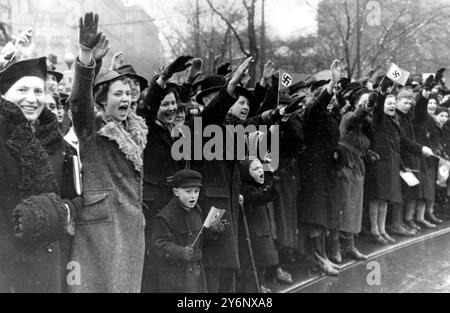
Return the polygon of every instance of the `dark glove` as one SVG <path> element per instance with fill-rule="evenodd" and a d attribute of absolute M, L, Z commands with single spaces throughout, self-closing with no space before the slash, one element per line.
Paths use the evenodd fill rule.
<path fill-rule="evenodd" d="M 442 82 L 440 81 L 442 81 L 444 77 L 444 73 L 446 70 L 446 68 L 442 68 L 438 70 L 435 76 L 435 80 L 434 80 L 436 85 L 440 83 Z"/>
<path fill-rule="evenodd" d="M 285 114 L 292 114 L 294 113 L 301 108 L 300 104 L 303 102 L 306 97 L 307 96 L 303 96 L 297 99 L 288 106 L 285 111 Z"/>
<path fill-rule="evenodd" d="M 195 58 L 191 56 L 180 56 L 172 63 L 167 67 L 164 70 L 162 74 L 162 78 L 166 81 L 168 81 L 174 74 L 182 72 L 192 66 L 192 62 L 191 61 Z"/>
<path fill-rule="evenodd" d="M 225 76 L 224 77 L 231 73 L 232 73 L 231 66 L 231 64 L 230 63 L 227 63 L 223 64 L 218 68 L 217 75 L 221 76 Z"/>
<path fill-rule="evenodd" d="M 429 92 L 436 86 L 434 76 L 432 75 L 428 77 L 423 86 L 423 88 L 425 91 L 429 91 Z"/>
<path fill-rule="evenodd" d="M 367 106 L 366 104 L 367 111 L 372 111 L 375 107 L 378 101 L 378 94 L 374 92 L 373 92 L 369 95 Z"/>
<path fill-rule="evenodd" d="M 395 84 L 386 76 L 384 76 L 379 87 L 382 92 L 385 93 L 387 92 L 388 88 L 392 87 Z"/>
<path fill-rule="evenodd" d="M 372 150 L 368 150 L 364 155 L 363 157 L 366 162 L 369 163 L 374 163 L 380 160 L 380 156 L 375 152 Z"/>
<path fill-rule="evenodd" d="M 98 28 L 99 18 L 98 13 L 94 15 L 91 11 L 91 13 L 85 13 L 85 18 L 80 18 L 79 23 L 79 42 L 81 46 L 89 49 L 93 49 L 98 43 L 103 33 L 98 33 Z"/>
<path fill-rule="evenodd" d="M 188 81 L 187 83 L 192 85 L 198 78 L 202 73 L 203 60 L 199 58 L 195 58 L 192 62 L 192 65 L 189 72 Z"/>

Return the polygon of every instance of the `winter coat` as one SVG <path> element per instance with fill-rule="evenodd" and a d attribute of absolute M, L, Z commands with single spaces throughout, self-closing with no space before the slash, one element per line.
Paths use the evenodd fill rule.
<path fill-rule="evenodd" d="M 374 110 L 373 117 L 374 131 L 373 150 L 380 156 L 380 160 L 370 167 L 369 172 L 369 200 L 382 200 L 394 203 L 402 203 L 402 196 L 400 172 L 402 170 L 400 154 L 404 150 L 417 155 L 421 155 L 422 146 L 410 140 L 401 133 L 400 125 L 396 116 L 390 117 L 384 113 L 384 104 L 386 96 L 379 95 L 377 104 Z"/>
<path fill-rule="evenodd" d="M 441 154 L 442 148 L 440 139 L 441 137 L 441 131 L 434 118 L 428 114 L 428 100 L 424 98 L 422 94 L 419 94 L 417 100 L 415 111 L 415 133 L 417 142 L 432 149 L 436 154 Z M 436 158 L 431 158 L 421 157 L 420 177 L 419 179 L 421 183 L 419 187 L 420 187 L 423 198 L 430 201 L 435 201 L 435 188 L 437 179 L 438 161 Z"/>
<path fill-rule="evenodd" d="M 367 112 L 361 109 L 357 111 L 348 113 L 343 117 L 340 128 L 340 144 L 343 148 L 344 160 L 343 168 L 338 173 L 338 182 L 339 189 L 338 196 L 340 205 L 342 212 L 340 223 L 340 230 L 346 232 L 357 234 L 361 232 L 363 215 L 364 187 L 366 168 L 363 158 L 364 153 L 370 148 L 371 128 L 371 121 Z"/>
<path fill-rule="evenodd" d="M 72 94 L 69 100 L 72 107 L 74 126 L 80 142 L 81 158 L 83 165 L 83 195 L 85 206 L 77 218 L 76 233 L 73 244 L 71 260 L 79 264 L 81 271 L 81 284 L 69 287 L 70 292 L 95 293 L 99 292 L 116 293 L 140 293 L 144 256 L 144 235 L 145 219 L 142 211 L 143 193 L 143 153 L 147 137 L 147 129 L 144 120 L 131 113 L 124 124 L 120 124 L 102 115 L 95 116 L 92 90 L 95 66 L 84 66 L 77 60 L 75 71 L 75 80 Z"/>
<path fill-rule="evenodd" d="M 337 167 L 333 157 L 334 149 L 338 146 L 339 136 L 339 129 L 340 119 L 334 114 L 329 112 L 327 108 L 333 97 L 325 89 L 317 100 L 310 106 L 306 109 L 303 130 L 305 138 L 306 150 L 301 161 L 302 181 L 302 185 L 300 219 L 301 223 L 318 225 L 331 230 L 337 230 L 339 227 L 339 221 L 340 209 L 337 199 Z"/>
<path fill-rule="evenodd" d="M 73 199 L 76 195 L 74 190 L 71 157 L 77 153 L 63 140 L 59 132 L 57 120 L 53 113 L 46 109 L 40 115 L 35 134 L 31 127 L 18 107 L 0 98 L 0 248 L 0 293 L 56 293 L 65 291 L 65 275 L 68 258 L 68 249 L 70 245 L 70 238 L 63 236 L 60 241 L 45 243 L 38 241 L 32 243 L 24 242 L 14 236 L 13 211 L 20 202 L 32 196 L 53 193 L 66 199 Z"/>
<path fill-rule="evenodd" d="M 416 141 L 414 120 L 414 116 L 411 112 L 406 114 L 398 110 L 396 114 L 397 114 L 400 126 L 401 131 L 404 136 L 413 141 Z M 421 157 L 411 153 L 406 150 L 401 150 L 401 161 L 403 166 L 414 171 L 413 174 L 418 178 L 420 177 Z M 422 189 L 419 184 L 419 186 L 410 187 L 402 180 L 402 192 L 404 201 L 422 199 Z"/>
<path fill-rule="evenodd" d="M 298 212 L 298 193 L 301 178 L 299 174 L 298 161 L 297 157 L 304 144 L 304 137 L 302 131 L 302 125 L 299 116 L 295 115 L 285 122 L 280 123 L 280 165 L 276 174 L 280 177 L 279 188 L 279 194 L 274 203 L 276 209 L 275 213 L 277 228 L 278 241 L 282 246 L 292 248 L 297 248 Z"/>
<path fill-rule="evenodd" d="M 223 233 L 218 236 L 217 240 L 205 238 L 203 254 L 203 263 L 206 268 L 215 268 L 230 269 L 238 271 L 240 267 L 238 252 L 238 234 L 240 181 L 239 168 L 236 161 L 215 160 L 209 161 L 204 160 L 200 161 L 192 161 L 191 168 L 201 173 L 203 177 L 204 192 L 200 194 L 199 204 L 203 211 L 204 218 L 213 206 L 226 211 L 223 219 L 229 222 L 230 224 Z M 226 132 L 224 125 L 225 117 L 231 107 L 237 100 L 228 94 L 227 90 L 224 88 L 212 101 L 205 109 L 213 107 L 216 113 L 209 123 L 221 126 L 224 133 Z"/>
<path fill-rule="evenodd" d="M 184 248 L 193 244 L 202 228 L 203 221 L 201 209 L 197 206 L 189 212 L 180 205 L 178 199 L 174 198 L 155 218 L 154 230 L 152 233 L 152 246 L 159 258 L 158 266 L 159 286 L 158 291 L 162 293 L 206 293 L 206 283 L 202 261 L 202 256 L 203 236 L 201 235 L 194 248 L 194 252 L 195 260 L 189 262 L 184 259 Z"/>
<path fill-rule="evenodd" d="M 146 210 L 147 230 L 150 231 L 153 225 L 153 218 L 171 201 L 173 194 L 171 188 L 167 182 L 167 178 L 172 176 L 180 170 L 184 169 L 185 165 L 183 161 L 175 161 L 172 156 L 172 146 L 175 141 L 168 127 L 157 121 L 157 115 L 162 101 L 166 95 L 166 91 L 158 85 L 154 79 L 150 86 L 150 88 L 144 101 L 144 108 L 141 115 L 145 120 L 149 131 L 147 138 L 148 143 L 145 149 L 144 156 L 144 200 L 148 207 Z"/>
<path fill-rule="evenodd" d="M 247 161 L 245 166 L 240 168 L 243 179 L 241 190 L 244 200 L 244 205 L 252 246 L 254 259 L 256 266 L 267 267 L 274 266 L 279 264 L 278 253 L 274 243 L 273 232 L 270 216 L 269 208 L 269 204 L 273 202 L 277 197 L 278 193 L 272 180 L 267 184 L 259 185 L 248 175 L 249 165 Z M 249 272 L 251 268 L 250 256 L 248 250 L 244 225 L 241 223 L 239 232 L 240 250 L 240 256 L 243 272 Z"/>

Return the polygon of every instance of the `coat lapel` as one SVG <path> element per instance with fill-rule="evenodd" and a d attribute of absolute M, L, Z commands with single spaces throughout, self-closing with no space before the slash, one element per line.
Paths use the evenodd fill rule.
<path fill-rule="evenodd" d="M 126 126 L 127 130 L 122 126 L 111 120 L 102 116 L 101 117 L 106 123 L 98 132 L 99 135 L 117 143 L 121 152 L 125 154 L 126 158 L 133 163 L 136 171 L 142 172 L 143 166 L 143 152 L 147 143 L 147 138 L 148 130 L 143 119 L 131 113 L 126 122 Z"/>

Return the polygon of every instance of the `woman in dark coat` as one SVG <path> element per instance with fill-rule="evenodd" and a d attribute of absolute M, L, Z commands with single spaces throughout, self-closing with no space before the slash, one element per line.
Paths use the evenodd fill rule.
<path fill-rule="evenodd" d="M 414 223 L 414 218 L 417 206 L 417 201 L 422 198 L 422 194 L 420 186 L 409 187 L 403 180 L 402 182 L 403 206 L 405 209 L 402 217 L 402 206 L 398 205 L 393 207 L 393 211 L 392 234 L 397 235 L 408 236 L 415 235 L 420 228 Z M 412 111 L 413 107 L 413 92 L 406 90 L 401 91 L 397 97 L 397 108 L 396 113 L 398 117 L 401 131 L 403 135 L 413 141 L 416 141 L 413 119 L 414 115 Z M 413 154 L 406 150 L 402 150 L 401 153 L 401 160 L 404 167 L 412 171 L 413 174 L 418 177 L 420 172 L 420 163 L 421 157 Z M 403 219 L 405 220 L 407 229 L 403 224 Z"/>
<path fill-rule="evenodd" d="M 340 66 L 339 61 L 335 61 L 332 66 L 332 80 L 316 101 L 310 105 L 306 110 L 303 129 L 307 148 L 302 161 L 302 171 L 303 175 L 301 201 L 300 220 L 307 228 L 308 233 L 305 243 L 305 250 L 306 256 L 315 267 L 330 275 L 338 275 L 337 266 L 329 261 L 325 249 L 325 237 L 327 230 L 338 231 L 340 209 L 337 199 L 337 170 L 333 156 L 334 150 L 338 146 L 339 136 L 339 119 L 332 113 L 328 109 L 334 93 L 334 89 L 340 78 Z"/>
<path fill-rule="evenodd" d="M 372 238 L 374 242 L 384 245 L 397 242 L 386 233 L 385 226 L 388 203 L 395 204 L 401 204 L 403 200 L 402 196 L 400 172 L 401 168 L 400 152 L 404 149 L 416 155 L 432 155 L 432 151 L 428 148 L 422 146 L 410 140 L 402 135 L 396 114 L 396 100 L 394 95 L 386 95 L 384 89 L 378 96 L 378 101 L 375 107 L 373 117 L 374 131 L 373 150 L 379 155 L 380 160 L 371 167 L 369 181 L 370 217 Z"/>
<path fill-rule="evenodd" d="M 423 198 L 418 202 L 416 221 L 418 225 L 427 228 L 435 228 L 439 221 L 434 214 L 434 206 L 436 194 L 436 187 L 438 164 L 438 159 L 434 158 L 422 158 L 421 163 L 420 178 L 421 184 L 420 186 Z M 442 150 L 440 139 L 440 130 L 434 117 L 428 113 L 436 111 L 436 99 L 429 99 L 430 93 L 424 90 L 418 96 L 415 111 L 415 132 L 417 140 L 420 144 L 430 147 L 434 151 L 439 154 Z"/>
<path fill-rule="evenodd" d="M 371 114 L 376 100 L 369 90 L 360 86 L 351 95 L 350 103 L 356 111 L 347 113 L 343 118 L 340 127 L 341 134 L 339 143 L 343 148 L 342 152 L 344 161 L 343 167 L 338 173 L 339 190 L 338 194 L 340 203 L 343 213 L 341 216 L 340 229 L 345 236 L 344 255 L 357 260 L 367 260 L 367 257 L 361 254 L 355 247 L 354 236 L 360 233 L 362 228 L 364 189 L 364 184 L 366 169 L 364 157 L 368 155 L 371 144 L 372 132 L 372 127 Z M 340 255 L 337 259 L 342 262 Z"/>
<path fill-rule="evenodd" d="M 45 58 L 19 62 L 10 66 L 0 74 L 0 215 L 0 293 L 56 293 L 65 291 L 65 271 L 68 261 L 68 247 L 70 243 L 66 229 L 70 221 L 70 217 L 76 214 L 69 201 L 61 201 L 60 198 L 73 199 L 76 195 L 72 179 L 72 167 L 71 158 L 75 153 L 63 139 L 59 132 L 57 117 L 44 107 L 44 84 L 47 71 Z M 32 215 L 48 220 L 47 228 L 40 229 L 40 233 L 35 233 L 34 226 L 30 235 L 30 222 L 35 223 L 41 222 L 24 218 L 31 208 L 41 208 Z M 54 224 L 50 218 L 56 214 L 61 214 L 64 225 Z M 51 229 L 57 228 L 65 231 L 56 233 L 51 237 L 41 238 Z M 62 245 L 62 240 L 69 240 Z"/>

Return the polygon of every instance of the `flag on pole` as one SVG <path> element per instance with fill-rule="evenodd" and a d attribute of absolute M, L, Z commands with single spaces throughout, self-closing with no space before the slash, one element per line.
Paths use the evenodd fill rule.
<path fill-rule="evenodd" d="M 388 71 L 386 76 L 394 82 L 399 84 L 403 86 L 405 86 L 411 74 L 411 73 L 397 66 L 397 65 L 393 63 Z"/>
<path fill-rule="evenodd" d="M 221 210 L 214 207 L 212 207 L 204 223 L 204 228 L 206 228 L 208 229 L 219 224 L 226 211 L 225 210 Z"/>
<path fill-rule="evenodd" d="M 302 81 L 304 81 L 310 77 L 311 76 L 303 74 L 297 73 L 293 73 L 285 71 L 281 69 L 280 70 L 279 77 L 280 81 L 279 88 L 280 91 L 287 89 L 292 86 Z"/>

